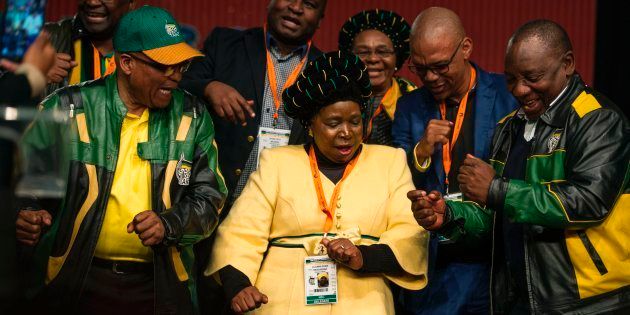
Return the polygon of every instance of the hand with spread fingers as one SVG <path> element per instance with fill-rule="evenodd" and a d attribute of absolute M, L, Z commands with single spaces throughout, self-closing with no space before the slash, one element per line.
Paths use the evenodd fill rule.
<path fill-rule="evenodd" d="M 447 143 L 452 129 L 453 123 L 447 120 L 442 120 L 432 119 L 428 124 L 423 135 L 415 149 L 415 153 L 419 161 L 429 158 L 435 151 L 436 144 L 440 144 L 442 145 Z"/>
<path fill-rule="evenodd" d="M 247 100 L 235 89 L 231 86 L 218 81 L 213 81 L 207 85 L 204 91 L 204 95 L 206 99 L 211 105 L 214 111 L 219 117 L 224 118 L 234 123 L 240 123 L 242 126 L 246 126 L 248 118 L 255 118 L 255 113 L 253 107 L 254 105 L 253 100 Z"/>
<path fill-rule="evenodd" d="M 144 246 L 153 246 L 161 243 L 165 234 L 165 228 L 162 221 L 159 217 L 157 213 L 151 210 L 147 210 L 137 214 L 127 226 L 127 232 L 130 233 L 135 232 L 141 240 Z"/>
<path fill-rule="evenodd" d="M 231 308 L 234 313 L 238 314 L 242 314 L 253 310 L 259 308 L 263 304 L 268 304 L 268 297 L 264 294 L 259 291 L 255 286 L 249 286 L 240 291 L 237 295 L 232 298 L 231 303 Z"/>
<path fill-rule="evenodd" d="M 436 191 L 432 191 L 428 194 L 422 190 L 415 190 L 408 192 L 407 196 L 412 202 L 412 210 L 414 217 L 420 226 L 430 231 L 435 231 L 441 228 L 444 222 L 444 216 L 446 209 L 446 204 L 440 192 Z"/>
<path fill-rule="evenodd" d="M 331 240 L 324 238 L 321 242 L 327 249 L 328 255 L 330 258 L 347 266 L 353 270 L 359 270 L 363 265 L 363 257 L 361 251 L 348 239 L 342 238 Z"/>
<path fill-rule="evenodd" d="M 18 241 L 26 245 L 33 246 L 37 244 L 45 227 L 51 226 L 52 222 L 52 216 L 45 210 L 20 210 L 16 222 L 16 237 Z"/>
<path fill-rule="evenodd" d="M 460 191 L 470 200 L 482 205 L 486 204 L 490 185 L 496 173 L 492 166 L 468 153 L 467 156 L 459 170 L 458 178 Z"/>

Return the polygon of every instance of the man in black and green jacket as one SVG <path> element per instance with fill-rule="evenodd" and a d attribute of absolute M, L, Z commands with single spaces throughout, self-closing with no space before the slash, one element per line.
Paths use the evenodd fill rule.
<path fill-rule="evenodd" d="M 169 13 L 159 8 L 145 6 L 124 16 L 114 39 L 117 69 L 113 75 L 59 90 L 43 102 L 40 118 L 33 123 L 24 137 L 25 155 L 37 155 L 63 139 L 69 143 L 58 154 L 68 157 L 68 182 L 65 199 L 59 211 L 35 210 L 20 210 L 16 224 L 18 240 L 28 245 L 36 245 L 36 266 L 31 292 L 48 313 L 111 314 L 197 314 L 197 300 L 193 270 L 195 259 L 192 249 L 193 244 L 209 236 L 216 226 L 227 191 L 217 165 L 217 149 L 214 143 L 214 127 L 205 106 L 194 97 L 176 88 L 191 59 L 202 55 L 185 43 L 177 23 Z M 48 113 L 64 114 L 70 121 L 61 128 L 45 119 Z"/>
<path fill-rule="evenodd" d="M 505 68 L 508 87 L 521 104 L 520 108 L 500 121 L 494 135 L 491 152 L 490 165 L 470 155 L 460 169 L 459 182 L 465 197 L 463 201 L 444 201 L 438 192 L 411 191 L 408 196 L 413 202 L 412 209 L 419 224 L 456 242 L 478 242 L 487 232 L 493 235 L 493 257 L 491 287 L 492 312 L 497 313 L 546 313 L 591 314 L 630 310 L 630 231 L 627 226 L 630 221 L 630 145 L 630 126 L 627 119 L 608 99 L 585 85 L 575 71 L 574 58 L 569 38 L 560 25 L 547 20 L 536 20 L 521 26 L 509 40 Z"/>

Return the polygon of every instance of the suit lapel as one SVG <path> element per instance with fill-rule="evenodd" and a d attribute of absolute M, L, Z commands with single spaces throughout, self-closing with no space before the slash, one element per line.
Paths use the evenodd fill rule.
<path fill-rule="evenodd" d="M 478 80 L 476 91 L 474 115 L 474 155 L 481 158 L 487 155 L 488 142 L 490 139 L 489 130 L 494 127 L 495 122 L 492 118 L 492 113 L 495 105 L 496 93 L 495 89 L 492 86 L 493 84 L 487 74 L 477 67 L 476 68 Z"/>
<path fill-rule="evenodd" d="M 256 112 L 258 117 L 261 115 L 266 71 L 266 52 L 264 34 L 262 28 L 258 28 L 247 31 L 245 34 L 244 39 L 245 47 L 249 62 L 249 67 L 252 72 L 252 77 L 254 81 L 254 85 L 256 94 Z"/>

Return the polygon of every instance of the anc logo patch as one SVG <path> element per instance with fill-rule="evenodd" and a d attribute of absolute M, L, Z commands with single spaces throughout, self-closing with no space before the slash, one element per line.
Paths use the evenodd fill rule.
<path fill-rule="evenodd" d="M 174 37 L 180 36 L 179 35 L 179 31 L 176 24 L 166 24 L 165 27 L 166 33 L 171 36 Z"/>
<path fill-rule="evenodd" d="M 191 177 L 192 162 L 185 160 L 184 155 L 183 153 L 182 153 L 178 162 L 176 166 L 175 172 L 179 185 L 184 186 L 185 186 L 189 185 L 190 175 Z"/>
<path fill-rule="evenodd" d="M 547 145 L 548 147 L 548 153 L 551 153 L 557 146 L 559 142 L 561 134 L 560 132 L 554 132 L 550 138 L 549 137 Z"/>

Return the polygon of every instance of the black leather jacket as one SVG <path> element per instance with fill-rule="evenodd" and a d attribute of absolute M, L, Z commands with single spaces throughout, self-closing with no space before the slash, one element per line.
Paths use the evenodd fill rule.
<path fill-rule="evenodd" d="M 45 24 L 44 28 L 50 35 L 50 39 L 51 43 L 58 53 L 65 53 L 73 56 L 72 43 L 77 39 L 83 36 L 86 32 L 79 19 L 76 17 L 61 20 L 57 22 L 50 22 Z M 57 89 L 68 85 L 68 79 L 66 79 L 60 83 L 49 83 L 46 90 L 46 95 L 49 95 Z"/>
<path fill-rule="evenodd" d="M 490 158 L 497 175 L 491 184 L 486 207 L 482 208 L 472 202 L 448 202 L 452 224 L 442 232 L 449 238 L 470 241 L 478 240 L 491 231 L 493 235 L 492 304 L 494 313 L 510 313 L 516 298 L 513 284 L 520 275 L 525 281 L 527 306 L 530 312 L 538 314 L 590 314 L 630 309 L 630 253 L 628 224 L 630 220 L 630 144 L 630 125 L 627 119 L 608 99 L 585 85 L 577 74 L 570 79 L 566 93 L 538 119 L 527 160 L 524 180 L 509 179 L 501 177 L 514 137 L 515 123 L 519 118 L 515 111 L 500 121 L 495 131 Z M 524 271 L 519 275 L 509 274 L 505 250 L 515 251 L 518 247 L 524 254 Z M 505 239 L 502 233 L 504 224 L 522 224 L 522 240 L 512 246 L 504 246 Z"/>

